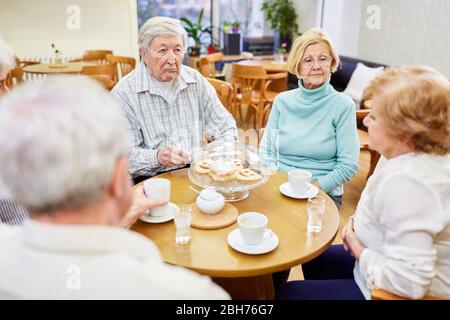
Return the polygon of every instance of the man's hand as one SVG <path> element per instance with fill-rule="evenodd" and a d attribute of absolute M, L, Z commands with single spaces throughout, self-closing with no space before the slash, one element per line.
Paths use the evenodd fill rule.
<path fill-rule="evenodd" d="M 120 226 L 125 228 L 129 228 L 133 224 L 134 224 L 139 217 L 148 210 L 158 207 L 163 206 L 169 202 L 162 200 L 151 200 L 145 195 L 143 185 L 134 189 L 132 205 L 124 217 L 120 220 Z"/>
<path fill-rule="evenodd" d="M 174 166 L 182 164 L 187 164 L 191 162 L 190 154 L 184 151 L 179 149 L 172 145 L 170 145 L 166 147 L 158 150 L 157 156 L 157 160 L 160 165 L 166 167 Z"/>

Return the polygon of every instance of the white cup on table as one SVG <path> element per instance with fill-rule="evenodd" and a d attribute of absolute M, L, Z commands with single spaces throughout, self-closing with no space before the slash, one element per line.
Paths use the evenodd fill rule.
<path fill-rule="evenodd" d="M 288 171 L 288 180 L 291 190 L 296 194 L 303 194 L 307 191 L 308 187 L 308 183 L 312 182 L 311 181 L 312 175 L 309 171 L 301 169 L 296 169 Z"/>
<path fill-rule="evenodd" d="M 265 215 L 257 212 L 247 212 L 239 215 L 237 219 L 238 225 L 241 235 L 244 244 L 251 245 L 256 245 L 261 244 L 263 240 L 271 237 L 272 233 L 271 231 L 267 229 L 268 219 Z"/>
<path fill-rule="evenodd" d="M 171 184 L 170 180 L 162 178 L 155 178 L 144 181 L 144 191 L 146 195 L 149 199 L 156 200 L 164 200 L 168 202 L 170 201 L 171 191 Z M 159 217 L 163 216 L 167 214 L 170 208 L 169 204 L 149 210 L 149 215 L 155 217 Z"/>

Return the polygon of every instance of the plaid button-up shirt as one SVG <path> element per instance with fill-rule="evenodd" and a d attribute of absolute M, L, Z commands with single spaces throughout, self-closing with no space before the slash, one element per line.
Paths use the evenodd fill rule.
<path fill-rule="evenodd" d="M 119 102 L 128 124 L 130 141 L 129 170 L 133 176 L 153 176 L 159 172 L 175 168 L 161 168 L 156 159 L 158 150 L 170 144 L 175 145 L 184 151 L 191 152 L 192 148 L 202 146 L 204 133 L 217 139 L 233 136 L 235 140 L 237 136 L 236 122 L 231 115 L 220 102 L 214 89 L 200 73 L 189 67 L 182 65 L 180 74 L 174 81 L 172 93 L 175 96 L 167 101 L 152 77 L 150 76 L 145 64 L 141 62 L 137 68 L 121 80 L 114 88 L 111 93 Z"/>

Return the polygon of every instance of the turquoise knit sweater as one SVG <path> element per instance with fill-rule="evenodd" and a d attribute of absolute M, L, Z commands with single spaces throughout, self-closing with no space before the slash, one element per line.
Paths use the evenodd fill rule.
<path fill-rule="evenodd" d="M 350 180 L 357 172 L 359 156 L 359 142 L 356 125 L 355 105 L 350 97 L 336 91 L 329 83 L 329 78 L 321 87 L 311 90 L 304 88 L 300 79 L 299 88 L 281 93 L 276 96 L 260 146 L 260 155 L 264 162 L 285 172 L 298 168 L 306 169 L 313 174 L 313 180 L 318 180 L 322 190 L 333 196 L 343 195 L 343 183 Z"/>

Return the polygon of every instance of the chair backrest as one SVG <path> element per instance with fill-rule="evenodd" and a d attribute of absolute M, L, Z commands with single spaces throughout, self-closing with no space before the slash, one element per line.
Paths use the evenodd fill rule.
<path fill-rule="evenodd" d="M 263 66 L 247 65 L 241 65 L 234 62 L 233 67 L 232 87 L 233 86 L 236 92 L 238 89 L 242 97 L 240 102 L 243 104 L 251 104 L 254 102 L 252 98 L 256 95 L 253 93 L 258 92 L 261 101 L 259 102 L 263 103 L 264 97 L 265 84 L 267 79 L 267 74 Z"/>
<path fill-rule="evenodd" d="M 99 74 L 97 75 L 89 75 L 89 78 L 93 79 L 99 82 L 106 90 L 111 91 L 115 85 L 115 84 L 109 75 L 103 74 Z"/>
<path fill-rule="evenodd" d="M 207 78 L 208 82 L 213 86 L 220 100 L 225 107 L 229 112 L 233 114 L 232 105 L 233 107 L 233 88 L 231 84 L 227 82 L 224 81 L 211 78 Z"/>
<path fill-rule="evenodd" d="M 135 68 L 136 64 L 136 59 L 129 57 L 121 56 L 117 56 L 110 54 L 109 53 L 106 57 L 106 61 L 110 63 L 117 63 L 118 71 L 118 79 L 120 79 L 125 76 Z"/>
<path fill-rule="evenodd" d="M 12 69 L 8 74 L 6 80 L 6 84 L 9 89 L 10 87 L 10 89 L 24 81 L 24 71 L 19 67 Z"/>
<path fill-rule="evenodd" d="M 363 124 L 362 120 L 370 114 L 370 109 L 360 109 L 356 111 L 356 117 L 358 128 L 357 130 L 359 138 L 360 144 L 360 150 L 368 150 L 370 154 L 370 165 L 366 180 L 372 175 L 379 160 L 381 155 L 375 150 L 369 148 L 369 137 L 367 129 Z"/>
<path fill-rule="evenodd" d="M 117 83 L 117 67 L 116 63 L 110 63 L 106 64 L 103 64 L 91 66 L 84 66 L 80 74 L 85 75 L 108 75 L 114 83 L 114 84 Z"/>
<path fill-rule="evenodd" d="M 92 61 L 100 63 L 106 63 L 106 57 L 108 54 L 112 54 L 114 53 L 110 50 L 86 50 L 83 55 L 82 60 L 83 61 Z"/>
<path fill-rule="evenodd" d="M 219 61 L 223 61 L 223 57 L 222 53 L 214 53 L 200 58 L 199 63 L 199 69 L 203 76 L 211 78 L 215 78 L 216 76 L 216 68 L 215 63 Z"/>
<path fill-rule="evenodd" d="M 371 299 L 374 300 L 412 300 L 410 299 L 393 294 L 385 290 L 378 288 L 373 288 L 371 292 Z M 417 300 L 450 300 L 450 298 L 445 298 L 429 296 L 425 296 L 422 298 Z"/>

